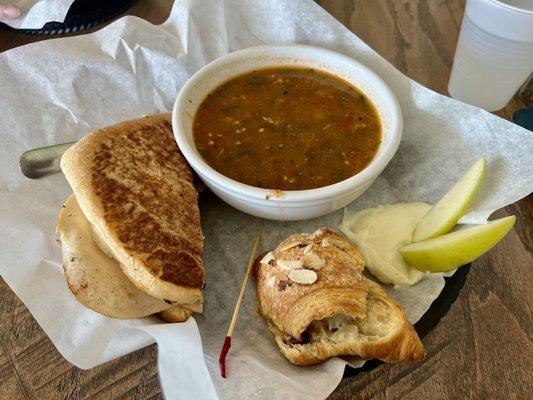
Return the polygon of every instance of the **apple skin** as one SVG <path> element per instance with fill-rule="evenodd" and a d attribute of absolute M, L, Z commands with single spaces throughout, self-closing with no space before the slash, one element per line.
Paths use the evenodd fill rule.
<path fill-rule="evenodd" d="M 499 242 L 512 228 L 516 220 L 516 216 L 509 216 L 484 224 L 463 229 L 435 238 L 403 246 L 398 250 L 407 264 L 412 267 L 422 271 L 435 272 L 446 272 L 471 262 L 487 252 Z"/>
<path fill-rule="evenodd" d="M 473 203 L 481 186 L 485 176 L 487 163 L 485 159 L 481 158 L 464 175 L 433 207 L 420 221 L 414 231 L 413 236 L 413 242 L 417 242 L 432 238 L 437 237 L 450 232 L 464 214 L 469 210 Z"/>

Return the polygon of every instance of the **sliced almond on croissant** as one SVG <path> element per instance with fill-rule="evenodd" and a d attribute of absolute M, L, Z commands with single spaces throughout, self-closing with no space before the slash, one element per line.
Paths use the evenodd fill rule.
<path fill-rule="evenodd" d="M 274 252 L 269 252 L 261 259 L 260 263 L 263 264 L 271 264 L 269 263 L 273 260 L 275 260 L 273 253 Z"/>
<path fill-rule="evenodd" d="M 303 266 L 303 264 L 301 260 L 289 260 L 279 259 L 281 260 L 276 260 L 276 264 L 282 269 L 286 271 L 289 271 L 295 269 L 304 267 Z"/>
<path fill-rule="evenodd" d="M 304 254 L 309 254 L 311 253 L 313 249 L 313 245 L 311 244 L 310 244 L 306 246 L 303 251 Z"/>
<path fill-rule="evenodd" d="M 289 280 L 301 284 L 306 285 L 313 284 L 318 279 L 316 272 L 312 270 L 299 268 L 300 269 L 294 269 L 288 272 L 288 276 Z"/>
<path fill-rule="evenodd" d="M 304 267 L 309 268 L 314 270 L 318 270 L 324 267 L 325 265 L 325 261 L 316 254 L 314 253 L 309 253 L 302 256 L 301 260 L 304 266 Z"/>

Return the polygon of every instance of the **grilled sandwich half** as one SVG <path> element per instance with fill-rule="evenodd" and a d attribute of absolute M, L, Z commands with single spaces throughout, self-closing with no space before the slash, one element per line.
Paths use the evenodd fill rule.
<path fill-rule="evenodd" d="M 173 138 L 169 114 L 158 114 L 120 123 L 95 131 L 71 147 L 61 158 L 61 168 L 74 192 L 65 205 L 59 219 L 57 229 L 62 243 L 65 272 L 69 286 L 78 299 L 88 307 L 109 316 L 121 318 L 139 317 L 162 311 L 174 321 L 187 319 L 192 312 L 202 312 L 202 290 L 205 283 L 205 272 L 202 262 L 203 244 L 198 203 L 198 194 L 193 184 L 191 171 Z M 115 284 L 107 284 L 111 278 Z"/>

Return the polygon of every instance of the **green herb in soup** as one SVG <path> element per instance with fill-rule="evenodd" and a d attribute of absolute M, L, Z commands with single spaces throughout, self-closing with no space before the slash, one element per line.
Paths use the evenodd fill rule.
<path fill-rule="evenodd" d="M 233 79 L 221 85 L 206 97 L 199 107 L 194 118 L 193 135 L 197 149 L 208 164 L 223 175 L 243 183 L 262 188 L 282 190 L 298 190 L 322 187 L 347 179 L 364 169 L 374 157 L 382 139 L 380 118 L 373 104 L 363 93 L 346 82 L 329 74 L 311 69 L 293 68 L 274 68 L 254 71 Z"/>

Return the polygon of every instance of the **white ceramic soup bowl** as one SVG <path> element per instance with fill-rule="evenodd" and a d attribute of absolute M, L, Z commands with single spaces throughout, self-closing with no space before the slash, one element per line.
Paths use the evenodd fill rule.
<path fill-rule="evenodd" d="M 344 55 L 326 49 L 305 45 L 292 44 L 288 45 L 267 45 L 249 48 L 234 52 L 215 60 L 194 74 L 181 90 L 174 105 L 172 120 L 173 129 L 176 141 L 185 158 L 203 181 L 217 196 L 235 208 L 252 215 L 264 218 L 278 220 L 301 220 L 321 216 L 344 207 L 363 193 L 388 164 L 397 150 L 401 139 L 402 129 L 402 115 L 397 100 L 392 92 L 382 79 L 364 65 Z M 360 90 L 369 98 L 376 108 L 381 119 L 383 140 L 375 157 L 365 169 L 350 178 L 328 186 L 309 190 L 279 191 L 260 188 L 244 184 L 224 176 L 208 165 L 196 148 L 193 136 L 193 122 L 196 111 L 206 96 L 223 83 L 233 78 L 251 71 L 271 67 L 304 67 L 328 72 L 346 81 Z"/>

